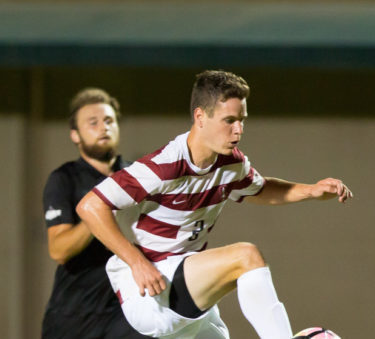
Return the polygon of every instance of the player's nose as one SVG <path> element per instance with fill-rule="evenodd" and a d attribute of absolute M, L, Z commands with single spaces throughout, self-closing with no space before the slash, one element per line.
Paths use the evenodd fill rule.
<path fill-rule="evenodd" d="M 104 121 L 103 120 L 100 124 L 100 130 L 103 131 L 108 131 L 109 129 L 109 124 Z"/>
<path fill-rule="evenodd" d="M 236 121 L 234 125 L 234 133 L 237 135 L 242 135 L 244 130 L 243 129 L 243 123 L 240 121 Z"/>

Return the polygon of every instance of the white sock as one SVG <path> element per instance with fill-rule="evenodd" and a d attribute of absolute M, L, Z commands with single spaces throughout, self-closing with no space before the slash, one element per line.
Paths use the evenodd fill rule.
<path fill-rule="evenodd" d="M 252 325 L 258 334 L 263 339 L 288 339 L 292 338 L 292 332 L 288 317 L 283 304 L 279 302 L 272 280 L 271 273 L 268 267 L 261 267 L 245 273 L 237 279 L 237 288 L 239 303 L 243 314 Z"/>

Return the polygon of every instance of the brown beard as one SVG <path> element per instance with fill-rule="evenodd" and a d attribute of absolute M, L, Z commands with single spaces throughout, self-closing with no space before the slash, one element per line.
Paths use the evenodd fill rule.
<path fill-rule="evenodd" d="M 90 146 L 86 144 L 83 140 L 81 140 L 81 144 L 82 150 L 88 157 L 104 162 L 109 162 L 115 155 L 115 151 L 114 147 L 110 146 L 104 146 L 94 145 Z"/>

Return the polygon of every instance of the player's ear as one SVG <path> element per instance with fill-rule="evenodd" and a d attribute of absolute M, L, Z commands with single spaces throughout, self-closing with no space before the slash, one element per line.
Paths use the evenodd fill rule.
<path fill-rule="evenodd" d="M 203 120 L 205 115 L 205 111 L 202 108 L 198 107 L 194 109 L 194 121 L 197 125 L 199 128 L 203 127 Z"/>
<path fill-rule="evenodd" d="M 72 129 L 70 130 L 70 134 L 71 140 L 72 140 L 74 144 L 78 145 L 80 142 L 80 137 L 78 131 L 74 129 Z"/>

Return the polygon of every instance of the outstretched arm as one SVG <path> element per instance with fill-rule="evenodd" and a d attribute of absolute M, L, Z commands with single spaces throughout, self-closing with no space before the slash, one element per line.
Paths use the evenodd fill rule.
<path fill-rule="evenodd" d="M 252 196 L 247 196 L 245 200 L 252 203 L 261 204 L 278 205 L 314 199 L 321 200 L 326 200 L 338 197 L 339 202 L 344 203 L 348 198 L 352 198 L 353 194 L 341 180 L 332 178 L 328 178 L 321 180 L 314 184 L 304 184 L 291 182 L 276 178 L 266 177 L 266 182 L 262 190 L 258 195 Z"/>
<path fill-rule="evenodd" d="M 81 219 L 95 236 L 114 253 L 131 267 L 133 276 L 139 287 L 141 296 L 145 296 L 145 289 L 147 288 L 150 295 L 160 294 L 166 287 L 165 283 L 160 272 L 143 255 L 132 243 L 128 241 L 121 231 L 109 206 L 104 203 L 95 193 L 89 192 L 80 202 L 77 206 L 77 212 Z"/>

